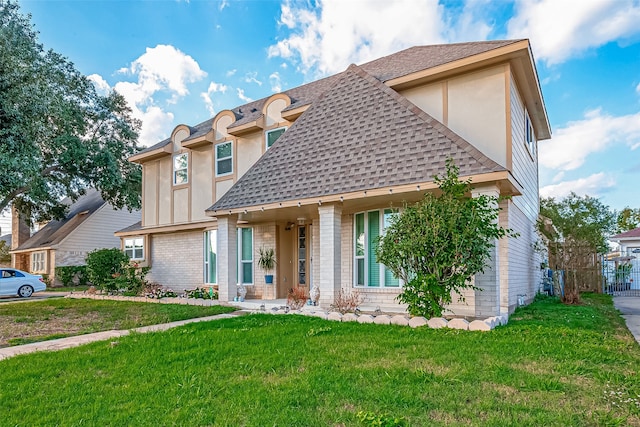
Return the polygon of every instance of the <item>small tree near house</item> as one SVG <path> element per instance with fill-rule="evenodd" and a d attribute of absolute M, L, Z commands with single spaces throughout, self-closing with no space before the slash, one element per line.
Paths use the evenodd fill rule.
<path fill-rule="evenodd" d="M 406 205 L 402 211 L 392 217 L 390 225 L 380 239 L 376 252 L 379 261 L 405 282 L 402 293 L 398 297 L 399 301 L 407 304 L 410 314 L 428 317 L 441 316 L 445 305 L 452 303 L 452 292 L 458 293 L 469 288 L 476 289 L 471 280 L 475 274 L 482 272 L 491 256 L 491 250 L 495 245 L 495 240 L 508 236 L 517 236 L 512 230 L 501 227 L 498 223 L 498 198 L 486 195 L 471 197 L 471 180 L 462 181 L 458 178 L 459 169 L 450 158 L 443 176 L 435 176 L 434 180 L 441 190 L 441 194 L 427 193 L 423 200 L 413 205 Z"/>

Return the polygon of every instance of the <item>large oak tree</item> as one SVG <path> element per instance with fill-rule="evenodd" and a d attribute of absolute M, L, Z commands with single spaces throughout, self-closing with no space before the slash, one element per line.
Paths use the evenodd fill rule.
<path fill-rule="evenodd" d="M 61 202 L 65 196 L 75 199 L 90 187 L 98 189 L 104 198 L 118 208 L 126 207 L 133 209 L 140 207 L 141 172 L 139 167 L 128 162 L 127 158 L 138 151 L 137 140 L 140 123 L 131 117 L 131 111 L 122 96 L 114 91 L 105 96 L 98 94 L 92 82 L 78 71 L 70 61 L 51 50 L 45 50 L 39 42 L 28 15 L 22 15 L 16 2 L 0 0 L 0 213 L 12 203 L 27 220 L 43 220 L 62 216 L 66 207 Z"/>

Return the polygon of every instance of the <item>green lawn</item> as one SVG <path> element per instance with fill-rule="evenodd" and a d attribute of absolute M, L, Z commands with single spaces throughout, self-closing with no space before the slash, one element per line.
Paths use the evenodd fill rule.
<path fill-rule="evenodd" d="M 17 345 L 57 338 L 115 329 L 130 329 L 138 327 L 198 317 L 209 316 L 232 311 L 232 308 L 220 306 L 205 307 L 170 304 L 157 304 L 103 300 L 54 298 L 27 302 L 0 304 L 0 347 Z"/>
<path fill-rule="evenodd" d="M 138 334 L 58 352 L 30 354 L 0 361 L 0 425 L 22 426 L 55 425 L 315 426 L 375 425 L 359 422 L 359 411 L 382 419 L 402 418 L 406 426 L 470 426 L 640 426 L 640 350 L 607 296 L 585 296 L 585 306 L 565 306 L 546 298 L 516 312 L 508 325 L 488 333 L 331 322 L 309 317 L 262 314 L 188 325 L 160 333 Z"/>

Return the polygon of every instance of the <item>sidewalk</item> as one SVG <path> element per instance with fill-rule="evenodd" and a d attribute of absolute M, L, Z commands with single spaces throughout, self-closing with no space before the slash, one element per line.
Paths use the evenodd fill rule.
<path fill-rule="evenodd" d="M 614 306 L 622 313 L 622 316 L 625 320 L 627 326 L 634 336 L 637 342 L 640 344 L 640 297 L 628 297 L 613 297 Z"/>
<path fill-rule="evenodd" d="M 239 313 L 228 313 L 219 315 L 189 319 L 162 324 L 152 325 L 141 327 L 130 330 L 113 330 L 81 335 L 51 340 L 4 348 L 0 348 L 0 361 L 18 355 L 31 353 L 39 351 L 54 351 L 78 346 L 92 342 L 106 340 L 128 335 L 132 332 L 141 333 L 161 331 L 191 323 L 208 321 L 236 317 L 240 315 Z"/>

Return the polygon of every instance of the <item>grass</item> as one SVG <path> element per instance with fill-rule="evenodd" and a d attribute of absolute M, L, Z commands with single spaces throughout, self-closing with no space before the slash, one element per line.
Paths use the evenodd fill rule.
<path fill-rule="evenodd" d="M 0 361 L 0 406 L 3 410 L 0 425 L 113 425 L 330 426 L 375 425 L 359 422 L 358 413 L 370 414 L 359 419 L 400 419 L 408 426 L 640 426 L 640 350 L 607 296 L 585 296 L 583 306 L 565 306 L 552 299 L 543 299 L 516 312 L 508 325 L 489 332 L 481 332 L 330 322 L 316 318 L 262 314 L 188 325 L 160 333 L 138 334 L 53 353 L 37 353 Z"/>
<path fill-rule="evenodd" d="M 233 311 L 230 307 L 216 306 L 207 307 L 169 304 L 154 304 L 123 301 L 54 298 L 45 300 L 5 304 L 0 305 L 0 347 L 25 344 L 40 341 L 114 329 L 127 329 L 191 318 L 207 316 Z"/>

